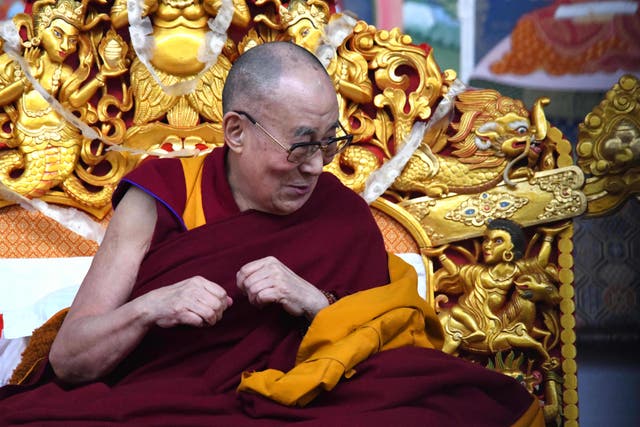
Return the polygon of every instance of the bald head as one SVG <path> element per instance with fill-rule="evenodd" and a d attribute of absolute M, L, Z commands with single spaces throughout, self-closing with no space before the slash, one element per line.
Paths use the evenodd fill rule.
<path fill-rule="evenodd" d="M 271 42 L 259 45 L 250 49 L 241 55 L 233 64 L 226 79 L 222 95 L 223 113 L 233 110 L 242 109 L 273 97 L 274 93 L 280 89 L 281 78 L 286 75 L 294 76 L 298 74 L 316 74 L 318 79 L 326 79 L 329 84 L 331 80 L 323 66 L 313 54 L 300 46 L 289 42 Z"/>

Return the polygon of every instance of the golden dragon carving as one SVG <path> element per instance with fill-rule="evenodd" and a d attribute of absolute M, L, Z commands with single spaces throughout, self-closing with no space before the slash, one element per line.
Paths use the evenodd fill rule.
<path fill-rule="evenodd" d="M 502 180 L 509 183 L 511 178 L 532 175 L 533 169 L 541 164 L 543 170 L 553 167 L 553 147 L 544 143 L 548 127 L 543 108 L 549 101 L 546 97 L 536 101 L 530 114 L 521 101 L 506 97 L 493 90 L 472 90 L 459 94 L 455 106 L 459 118 L 451 123 L 447 129 L 439 129 L 428 134 L 393 185 L 392 190 L 405 193 L 415 193 L 436 197 L 452 192 L 463 194 L 478 193 L 493 187 Z M 524 158 L 526 162 L 523 168 L 513 169 Z"/>

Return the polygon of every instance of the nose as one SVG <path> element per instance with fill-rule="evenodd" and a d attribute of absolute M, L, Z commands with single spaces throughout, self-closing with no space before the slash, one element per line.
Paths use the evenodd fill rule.
<path fill-rule="evenodd" d="M 300 170 L 302 173 L 316 176 L 321 174 L 324 165 L 323 154 L 321 150 L 317 150 L 312 156 L 306 159 L 299 166 Z"/>
<path fill-rule="evenodd" d="M 69 40 L 67 37 L 63 37 L 61 43 L 61 48 L 63 51 L 67 51 L 69 48 Z"/>

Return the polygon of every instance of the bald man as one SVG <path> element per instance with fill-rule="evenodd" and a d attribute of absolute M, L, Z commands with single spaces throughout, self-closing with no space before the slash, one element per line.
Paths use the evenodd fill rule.
<path fill-rule="evenodd" d="M 25 387 L 0 389 L 0 423 L 100 425 L 125 422 L 137 425 L 277 426 L 298 421 L 306 425 L 448 425 L 508 425 L 536 403 L 514 380 L 441 353 L 442 332 L 434 312 L 417 294 L 413 270 L 385 252 L 383 239 L 366 203 L 322 168 L 353 139 L 339 121 L 338 105 L 331 79 L 313 54 L 291 43 L 266 43 L 246 51 L 231 67 L 223 92 L 224 146 L 196 159 L 166 159 L 145 162 L 124 179 L 114 197 L 115 211 L 104 240 L 51 348 L 49 360 Z M 320 360 L 312 356 L 319 347 L 324 355 Z M 462 416 L 456 405 L 464 405 Z"/>

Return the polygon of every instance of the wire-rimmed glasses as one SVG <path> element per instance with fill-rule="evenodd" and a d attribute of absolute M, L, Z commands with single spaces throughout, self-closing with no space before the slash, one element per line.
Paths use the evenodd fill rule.
<path fill-rule="evenodd" d="M 323 141 L 316 141 L 295 143 L 288 147 L 279 141 L 248 113 L 243 111 L 233 111 L 247 118 L 251 123 L 257 127 L 275 143 L 288 153 L 287 160 L 293 163 L 299 164 L 312 157 L 318 150 L 322 151 L 323 157 L 326 163 L 330 162 L 333 157 L 345 149 L 353 141 L 353 135 L 348 133 L 341 123 L 338 121 L 338 128 L 342 135 L 328 138 Z"/>

